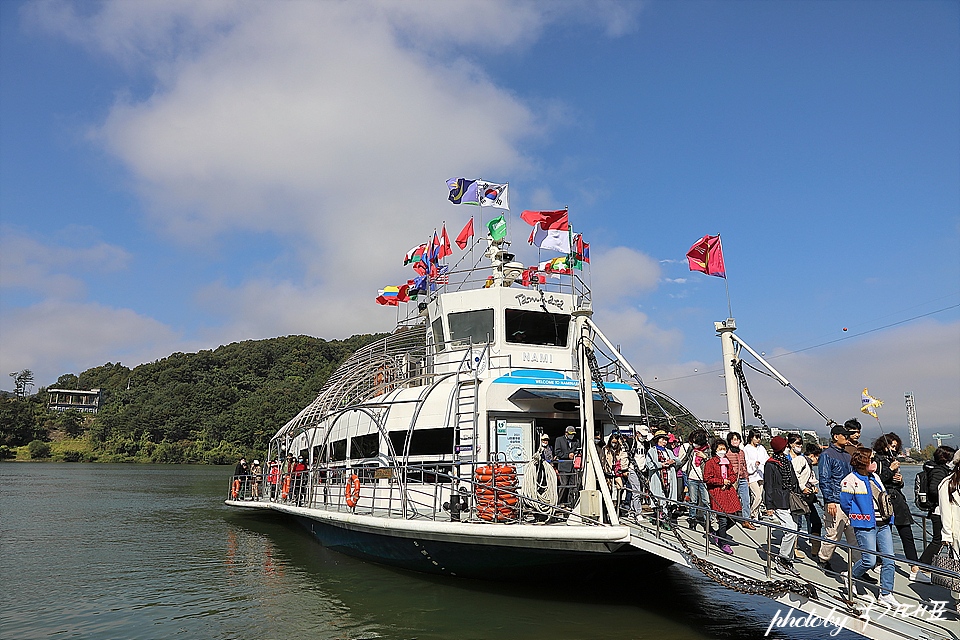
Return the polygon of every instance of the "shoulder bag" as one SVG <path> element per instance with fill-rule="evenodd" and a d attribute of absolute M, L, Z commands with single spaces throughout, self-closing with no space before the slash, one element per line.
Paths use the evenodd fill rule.
<path fill-rule="evenodd" d="M 871 480 L 878 490 L 874 493 L 875 499 L 877 520 L 879 525 L 884 525 L 889 523 L 894 514 L 893 505 L 888 493 L 877 483 L 875 479 L 871 478 Z"/>
<path fill-rule="evenodd" d="M 789 497 L 790 511 L 792 515 L 805 515 L 810 513 L 810 505 L 804 495 L 796 492 L 790 492 Z"/>

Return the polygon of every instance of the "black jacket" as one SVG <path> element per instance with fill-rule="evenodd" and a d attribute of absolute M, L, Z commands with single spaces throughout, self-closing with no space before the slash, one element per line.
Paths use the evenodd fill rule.
<path fill-rule="evenodd" d="M 943 479 L 947 477 L 951 472 L 949 468 L 944 464 L 937 464 L 932 461 L 928 461 L 924 463 L 923 468 L 927 473 L 928 482 L 927 493 L 927 500 L 932 506 L 930 512 L 939 505 L 939 499 L 938 488 Z"/>
<path fill-rule="evenodd" d="M 874 454 L 878 464 L 877 472 L 891 500 L 894 511 L 894 525 L 899 526 L 913 524 L 913 519 L 910 512 L 910 507 L 902 490 L 904 482 L 895 482 L 892 477 L 901 469 L 892 470 L 891 465 L 895 459 L 890 453 L 878 453 Z"/>
<path fill-rule="evenodd" d="M 567 439 L 565 435 L 557 438 L 554 445 L 554 454 L 557 458 L 558 462 L 558 471 L 562 471 L 569 472 L 573 470 L 573 460 L 570 459 L 570 453 L 576 453 L 580 451 L 581 445 L 579 438 L 575 436 L 572 441 Z"/>
<path fill-rule="evenodd" d="M 771 510 L 781 509 L 790 510 L 790 505 L 789 491 L 785 487 L 783 476 L 784 470 L 779 462 L 771 458 L 765 463 L 763 471 L 763 489 L 764 505 L 766 509 Z M 786 472 L 795 475 L 792 465 L 788 465 Z M 797 484 L 796 478 L 793 485 Z"/>

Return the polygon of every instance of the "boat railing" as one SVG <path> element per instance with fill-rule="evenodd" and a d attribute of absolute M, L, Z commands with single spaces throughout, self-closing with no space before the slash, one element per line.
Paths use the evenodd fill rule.
<path fill-rule="evenodd" d="M 647 492 L 640 492 L 644 507 L 639 513 L 631 508 L 629 499 L 625 497 L 619 502 L 621 521 L 640 528 L 645 534 L 672 541 L 679 536 L 673 535 L 673 529 L 678 526 L 677 516 L 695 510 L 705 512 L 712 521 L 718 517 L 731 517 L 736 524 L 751 523 L 761 531 L 759 543 L 751 536 L 758 560 L 754 563 L 770 580 L 775 570 L 774 557 L 779 554 L 780 543 L 775 539 L 791 533 L 797 535 L 797 541 L 806 540 L 811 548 L 816 540 L 821 545 L 827 543 L 836 546 L 835 556 L 841 550 L 845 550 L 846 566 L 841 572 L 834 573 L 833 577 L 839 580 L 843 604 L 849 606 L 869 607 L 872 601 L 866 593 L 866 586 L 873 586 L 873 582 L 852 578 L 855 554 L 864 552 L 860 546 L 848 544 L 845 540 L 836 541 L 797 529 L 791 529 L 779 523 L 763 519 L 759 520 L 721 512 L 689 502 L 660 497 Z M 878 557 L 876 568 L 880 567 L 880 559 L 888 559 L 909 576 L 914 565 L 931 576 L 942 576 L 950 580 L 960 580 L 960 573 L 954 572 L 900 556 L 870 550 L 868 554 Z M 930 610 L 931 604 L 943 606 L 950 600 L 946 591 L 943 600 L 927 600 L 917 594 L 894 588 L 891 592 L 908 610 L 900 611 L 901 616 L 913 612 Z M 727 555 L 719 551 L 716 536 L 703 526 L 702 543 L 689 550 L 706 558 L 712 555 L 721 557 Z M 736 552 L 737 561 L 742 562 L 748 555 L 742 552 Z M 924 520 L 924 533 L 927 514 L 915 514 Z"/>
<path fill-rule="evenodd" d="M 512 463 L 497 463 L 503 471 L 499 476 L 484 481 L 481 472 L 493 462 L 430 462 L 402 465 L 350 465 L 338 467 L 318 467 L 307 472 L 257 476 L 233 476 L 228 487 L 228 500 L 268 502 L 310 508 L 391 518 L 502 524 L 531 523 L 551 523 L 571 520 L 577 524 L 595 526 L 604 524 L 600 519 L 579 516 L 570 504 L 562 505 L 524 492 L 524 477 L 529 461 Z M 579 481 L 574 479 L 570 488 L 576 494 L 579 490 Z M 253 495 L 253 486 L 260 486 L 257 497 Z M 497 482 L 497 477 L 505 478 L 507 482 Z"/>

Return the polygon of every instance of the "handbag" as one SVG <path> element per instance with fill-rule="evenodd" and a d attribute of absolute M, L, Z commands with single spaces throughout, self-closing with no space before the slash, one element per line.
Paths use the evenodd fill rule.
<path fill-rule="evenodd" d="M 878 525 L 886 524 L 890 521 L 894 514 L 893 505 L 888 493 L 873 480 L 874 485 L 880 490 L 874 494 L 876 499 Z"/>
<path fill-rule="evenodd" d="M 933 559 L 932 564 L 935 568 L 951 571 L 956 573 L 960 573 L 960 560 L 957 556 L 952 545 L 944 545 Z M 960 591 L 960 579 L 933 572 L 931 576 L 933 585 L 944 587 L 953 591 Z"/>
<path fill-rule="evenodd" d="M 793 515 L 804 515 L 810 513 L 810 505 L 802 493 L 790 492 L 789 496 L 790 512 Z"/>

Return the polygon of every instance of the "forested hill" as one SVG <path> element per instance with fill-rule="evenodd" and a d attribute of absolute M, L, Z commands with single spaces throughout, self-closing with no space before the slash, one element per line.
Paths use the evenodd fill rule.
<path fill-rule="evenodd" d="M 175 353 L 163 359 L 131 369 L 111 362 L 82 372 L 79 376 L 65 373 L 56 383 L 57 388 L 102 389 L 101 411 L 75 432 L 90 440 L 94 459 L 161 462 L 234 463 L 236 455 L 262 453 L 274 432 L 315 398 L 326 379 L 348 355 L 383 335 L 355 335 L 343 341 L 327 341 L 306 336 L 292 336 L 235 343 L 199 353 Z M 39 422 L 46 416 L 47 429 L 55 428 L 42 406 L 47 394 L 39 392 L 33 401 Z M 43 436 L 37 423 L 37 435 Z M 29 402 L 10 400 L 1 402 Z"/>

